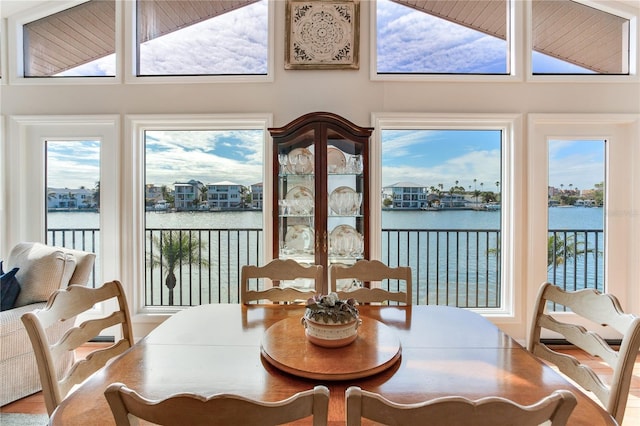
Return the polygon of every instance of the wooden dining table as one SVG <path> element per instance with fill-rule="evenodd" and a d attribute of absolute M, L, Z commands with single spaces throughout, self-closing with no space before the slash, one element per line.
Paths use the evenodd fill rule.
<path fill-rule="evenodd" d="M 578 403 L 570 418 L 569 425 L 616 425 L 610 415 L 590 398 L 552 369 L 537 359 L 512 338 L 479 314 L 460 308 L 437 306 L 359 306 L 362 321 L 361 332 L 355 342 L 344 348 L 319 348 L 306 340 L 303 325 L 298 323 L 304 312 L 304 306 L 271 304 L 265 305 L 211 304 L 188 308 L 173 315 L 131 348 L 85 382 L 59 405 L 50 419 L 51 425 L 111 425 L 114 421 L 103 392 L 112 382 L 121 382 L 148 398 L 156 400 L 178 392 L 190 392 L 207 396 L 219 393 L 233 393 L 265 401 L 282 400 L 297 392 L 313 388 L 317 384 L 325 385 L 330 389 L 329 425 L 345 425 L 345 389 L 353 385 L 378 393 L 395 402 L 412 403 L 449 395 L 459 395 L 474 399 L 492 395 L 505 397 L 522 404 L 531 404 L 558 389 L 568 389 L 577 396 Z M 291 347 L 282 353 L 282 345 Z M 309 418 L 299 424 L 310 424 Z"/>

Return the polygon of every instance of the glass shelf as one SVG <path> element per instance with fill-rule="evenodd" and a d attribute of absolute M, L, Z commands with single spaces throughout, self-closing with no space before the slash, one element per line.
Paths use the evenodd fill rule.
<path fill-rule="evenodd" d="M 352 263 L 359 259 L 368 258 L 368 228 L 369 178 L 367 169 L 370 137 L 373 129 L 360 127 L 335 114 L 322 112 L 306 114 L 282 127 L 269 129 L 273 140 L 274 166 L 273 170 L 274 186 L 273 202 L 276 213 L 273 219 L 273 258 L 290 258 L 299 262 L 322 265 L 324 272 L 323 290 L 328 290 L 328 271 L 332 263 Z M 352 246 L 357 247 L 355 256 L 345 255 L 352 252 Z M 297 170 L 304 173 L 292 173 Z"/>

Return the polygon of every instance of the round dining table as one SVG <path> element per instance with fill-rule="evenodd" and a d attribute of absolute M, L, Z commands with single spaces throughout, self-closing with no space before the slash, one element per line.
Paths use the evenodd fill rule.
<path fill-rule="evenodd" d="M 210 304 L 187 308 L 173 315 L 128 350 L 82 384 L 57 407 L 50 420 L 50 424 L 64 426 L 83 425 L 112 425 L 114 421 L 103 393 L 109 384 L 119 381 L 149 399 L 160 399 L 176 393 L 189 392 L 207 396 L 219 393 L 233 393 L 265 401 L 278 401 L 322 383 L 330 389 L 329 425 L 345 425 L 345 389 L 354 385 L 400 403 L 414 403 L 444 396 L 457 395 L 475 399 L 490 396 L 501 396 L 522 404 L 531 404 L 559 389 L 567 389 L 574 393 L 579 401 L 569 420 L 570 425 L 616 425 L 615 421 L 601 406 L 481 315 L 466 309 L 440 306 L 358 306 L 363 326 L 355 342 L 343 348 L 321 348 L 306 340 L 301 320 L 305 307 L 300 305 L 265 304 L 261 305 L 225 304 Z M 298 424 L 311 424 L 309 417 Z"/>

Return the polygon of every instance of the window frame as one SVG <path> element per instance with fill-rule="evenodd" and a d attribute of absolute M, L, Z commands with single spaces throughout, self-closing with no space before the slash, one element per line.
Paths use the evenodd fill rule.
<path fill-rule="evenodd" d="M 523 262 L 514 262 L 518 258 L 523 258 L 522 247 L 523 221 L 515 212 L 522 208 L 524 174 L 517 170 L 523 170 L 523 150 L 521 142 L 522 128 L 522 116 L 518 114 L 467 114 L 373 113 L 371 117 L 372 125 L 375 129 L 370 150 L 371 192 L 370 209 L 371 215 L 370 224 L 371 246 L 370 251 L 372 259 L 381 259 L 381 224 L 382 182 L 381 174 L 382 162 L 382 151 L 381 130 L 420 129 L 459 129 L 498 130 L 502 131 L 501 203 L 502 207 L 501 226 L 501 247 L 509 248 L 501 252 L 502 291 L 500 308 L 469 309 L 486 317 L 495 319 L 497 323 L 510 324 L 522 322 L 523 309 L 518 309 L 525 295 L 517 284 L 524 272 Z"/>
<path fill-rule="evenodd" d="M 610 2 L 598 0 L 570 0 L 581 4 L 607 12 L 624 18 L 629 20 L 629 73 L 625 75 L 591 74 L 534 74 L 532 68 L 533 36 L 532 32 L 533 24 L 532 2 L 529 0 L 524 2 L 526 6 L 525 21 L 524 29 L 526 30 L 526 49 L 524 53 L 524 60 L 526 68 L 526 74 L 527 80 L 531 82 L 558 83 L 576 83 L 593 82 L 604 83 L 621 82 L 636 83 L 640 82 L 640 76 L 638 73 L 640 65 L 638 51 L 639 47 L 638 21 L 640 17 L 640 10 L 635 11 L 618 1 L 613 8 Z"/>
<path fill-rule="evenodd" d="M 261 83 L 274 81 L 275 34 L 275 3 L 268 0 L 268 30 L 267 75 L 180 76 L 149 76 L 137 77 L 136 72 L 136 1 L 116 1 L 115 26 L 116 54 L 116 75 L 103 77 L 53 77 L 33 78 L 24 76 L 23 25 L 30 22 L 84 3 L 89 0 L 66 0 L 64 1 L 48 2 L 8 17 L 6 30 L 7 44 L 7 53 L 1 52 L 3 66 L 1 84 L 28 85 L 101 85 L 126 84 L 174 84 L 197 83 Z"/>
<path fill-rule="evenodd" d="M 540 285 L 547 280 L 546 260 L 548 224 L 547 200 L 548 188 L 548 140 L 553 139 L 588 139 L 605 140 L 605 214 L 604 221 L 605 243 L 604 283 L 606 292 L 613 293 L 623 304 L 623 309 L 629 313 L 639 309 L 628 283 L 637 275 L 638 266 L 634 260 L 634 240 L 629 238 L 629 231 L 637 222 L 630 213 L 638 202 L 629 192 L 638 182 L 638 175 L 633 173 L 639 138 L 640 116 L 636 114 L 541 114 L 528 115 L 528 151 L 526 168 L 529 169 L 528 198 L 529 229 L 526 237 L 529 268 L 527 282 L 528 300 L 535 300 Z M 608 337 L 618 338 L 605 327 L 599 332 Z M 558 312 L 553 315 L 575 317 L 571 312 Z M 529 314 L 533 315 L 532 306 Z"/>
<path fill-rule="evenodd" d="M 9 82 L 16 85 L 101 85 L 120 84 L 122 80 L 120 73 L 123 56 L 119 48 L 122 44 L 122 22 L 119 18 L 122 14 L 122 2 L 115 1 L 115 47 L 116 75 L 100 77 L 96 76 L 70 77 L 24 77 L 23 25 L 84 3 L 89 0 L 69 0 L 62 2 L 49 2 L 9 17 L 7 30 L 8 54 L 10 66 L 8 66 Z"/>
<path fill-rule="evenodd" d="M 622 75 L 586 74 L 582 75 L 566 74 L 545 75 L 533 74 L 532 69 L 532 1 L 509 0 L 511 4 L 509 10 L 509 33 L 510 41 L 509 48 L 510 74 L 500 75 L 448 74 L 377 74 L 377 0 L 368 3 L 370 8 L 370 29 L 369 33 L 370 43 L 370 81 L 407 82 L 493 82 L 502 83 L 506 82 L 583 83 L 609 83 L 613 82 L 628 83 L 640 83 L 640 36 L 639 31 L 640 11 L 619 1 L 615 5 L 603 0 L 572 0 L 592 7 L 629 19 L 629 75 Z"/>
<path fill-rule="evenodd" d="M 275 38 L 274 34 L 275 30 L 274 5 L 273 1 L 267 0 L 268 15 L 267 58 L 267 71 L 266 75 L 213 75 L 191 76 L 137 76 L 137 6 L 137 0 L 126 2 L 128 6 L 124 8 L 125 34 L 124 54 L 125 62 L 124 82 L 127 84 L 167 84 L 171 83 L 175 84 L 194 83 L 251 83 L 272 82 L 275 80 L 274 75 L 274 42 Z"/>
<path fill-rule="evenodd" d="M 132 270 L 123 271 L 127 281 L 133 283 L 144 283 L 146 263 L 145 242 L 145 208 L 144 204 L 145 166 L 145 142 L 144 135 L 146 130 L 201 130 L 262 129 L 264 133 L 263 146 L 264 159 L 263 166 L 263 191 L 273 191 L 273 183 L 270 171 L 272 167 L 272 145 L 268 130 L 272 125 L 273 118 L 271 113 L 240 114 L 183 115 L 179 114 L 127 115 L 125 119 L 125 141 L 122 164 L 124 181 L 130 183 L 126 190 L 123 209 L 125 216 L 130 216 L 129 228 L 124 231 L 133 237 L 122 240 L 123 252 L 130 254 Z M 152 307 L 144 304 L 144 286 L 136 286 L 132 288 L 131 311 L 133 322 L 156 324 L 174 313 L 185 308 L 177 306 Z M 272 208 L 270 200 L 265 200 L 263 206 L 263 253 L 268 253 L 273 236 L 272 229 L 266 224 L 271 223 L 271 214 Z"/>
<path fill-rule="evenodd" d="M 6 154 L 6 170 L 8 195 L 14 202 L 6 206 L 6 216 L 9 223 L 13 217 L 22 217 L 20 229 L 9 228 L 4 240 L 10 247 L 21 241 L 47 242 L 46 218 L 47 214 L 46 198 L 46 142 L 56 140 L 81 140 L 89 138 L 100 141 L 100 155 L 101 209 L 100 220 L 99 265 L 95 266 L 97 284 L 115 279 L 121 279 L 122 258 L 119 250 L 121 222 L 122 218 L 119 212 L 121 208 L 119 193 L 121 184 L 118 165 L 120 154 L 120 117 L 116 115 L 55 115 L 33 116 L 14 115 L 9 117 L 8 125 L 10 135 L 15 135 L 16 143 L 8 144 Z M 102 316 L 109 311 L 109 305 L 102 304 L 90 312 L 87 316 Z"/>
<path fill-rule="evenodd" d="M 524 10 L 523 1 L 513 0 L 506 0 L 510 2 L 508 13 L 508 31 L 509 45 L 507 55 L 508 66 L 510 70 L 508 74 L 388 74 L 377 74 L 377 0 L 370 1 L 370 81 L 400 81 L 419 82 L 423 81 L 444 82 L 523 82 L 523 55 L 518 55 L 518 48 L 524 44 L 523 36 L 524 32 L 518 29 L 513 23 L 524 22 Z"/>

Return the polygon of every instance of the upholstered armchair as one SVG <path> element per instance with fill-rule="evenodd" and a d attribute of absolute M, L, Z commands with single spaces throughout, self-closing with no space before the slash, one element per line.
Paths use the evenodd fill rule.
<path fill-rule="evenodd" d="M 29 338 L 20 317 L 25 313 L 45 306 L 50 294 L 56 290 L 65 288 L 70 284 L 86 285 L 93 269 L 96 254 L 37 243 L 28 242 L 16 245 L 11 251 L 8 258 L 2 263 L 5 272 L 18 268 L 15 277 L 20 287 L 20 291 L 12 308 L 0 312 L 0 406 L 42 390 L 36 361 Z M 59 339 L 73 324 L 62 327 L 51 327 L 48 331 L 52 339 Z M 73 355 L 71 352 L 68 357 L 57 367 L 62 370 L 71 363 Z"/>

